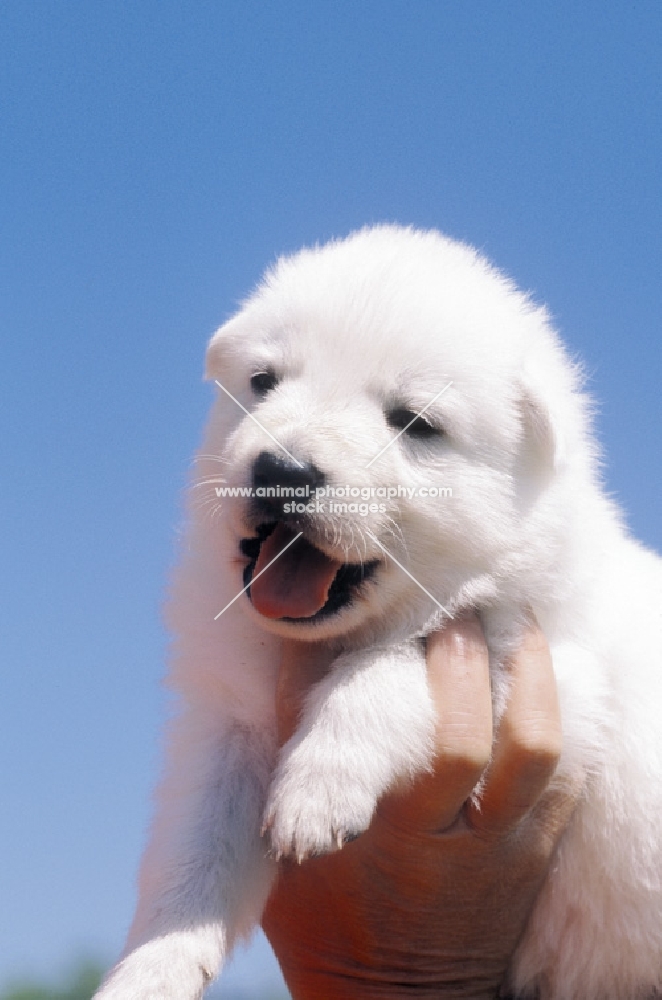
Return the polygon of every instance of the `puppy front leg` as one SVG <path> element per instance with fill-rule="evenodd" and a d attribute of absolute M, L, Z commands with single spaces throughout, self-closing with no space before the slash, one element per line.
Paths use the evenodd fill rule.
<path fill-rule="evenodd" d="M 370 649 L 343 655 L 335 661 L 329 674 L 309 691 L 298 730 L 282 748 L 267 802 L 264 825 L 269 831 L 275 855 L 294 855 L 299 859 L 337 849 L 345 839 L 368 828 L 378 799 L 399 778 L 408 777 L 427 768 L 432 760 L 435 714 L 428 687 L 423 649 L 414 641 L 394 647 Z"/>
<path fill-rule="evenodd" d="M 171 742 L 170 765 L 160 792 L 156 820 L 141 868 L 138 906 L 123 958 L 110 973 L 97 995 L 97 1000 L 197 1000 L 219 970 L 238 934 L 245 933 L 259 921 L 276 867 L 267 857 L 260 835 L 260 824 L 276 746 L 273 732 L 255 729 L 232 720 L 219 722 L 218 716 L 199 708 L 188 710 L 176 723 Z"/>

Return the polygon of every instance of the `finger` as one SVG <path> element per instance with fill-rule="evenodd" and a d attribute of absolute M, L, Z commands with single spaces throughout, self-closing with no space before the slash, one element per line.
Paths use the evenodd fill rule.
<path fill-rule="evenodd" d="M 546 640 L 539 627 L 535 624 L 527 628 L 520 646 L 510 663 L 510 687 L 507 705 L 497 732 L 493 756 L 478 800 L 467 803 L 466 816 L 473 829 L 498 833 L 516 825 L 536 804 L 552 778 L 561 754 L 562 740 L 560 711 L 551 657 Z"/>
<path fill-rule="evenodd" d="M 330 648 L 323 644 L 316 644 L 284 640 L 282 650 L 276 690 L 276 715 L 279 747 L 283 745 L 294 733 L 298 725 L 305 697 L 310 687 L 327 673 L 334 656 Z"/>
<path fill-rule="evenodd" d="M 523 836 L 529 843 L 533 842 L 529 832 L 535 830 L 536 840 L 543 857 L 550 856 L 560 836 L 566 828 L 583 794 L 586 783 L 586 773 L 577 767 L 573 772 L 562 774 L 556 773 L 534 808 L 520 825 Z"/>
<path fill-rule="evenodd" d="M 488 654 L 481 626 L 474 615 L 453 621 L 429 637 L 427 648 L 428 681 L 437 716 L 435 736 L 435 756 L 432 771 L 417 778 L 407 790 L 387 796 L 380 805 L 380 813 L 396 824 L 412 826 L 431 832 L 440 832 L 453 823 L 467 798 L 479 780 L 489 760 L 492 746 L 492 714 Z"/>

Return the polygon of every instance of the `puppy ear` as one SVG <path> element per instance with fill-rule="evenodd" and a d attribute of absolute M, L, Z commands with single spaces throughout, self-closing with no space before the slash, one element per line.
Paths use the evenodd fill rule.
<path fill-rule="evenodd" d="M 221 376 L 225 367 L 224 361 L 228 348 L 231 334 L 235 324 L 231 320 L 222 326 L 212 337 L 208 344 L 205 357 L 204 379 L 208 380 L 212 380 Z"/>
<path fill-rule="evenodd" d="M 520 406 L 523 428 L 523 457 L 526 464 L 531 464 L 541 472 L 553 473 L 561 468 L 565 460 L 565 444 L 560 420 L 555 417 L 554 395 L 553 386 L 547 385 L 533 366 L 527 366 L 521 383 Z"/>

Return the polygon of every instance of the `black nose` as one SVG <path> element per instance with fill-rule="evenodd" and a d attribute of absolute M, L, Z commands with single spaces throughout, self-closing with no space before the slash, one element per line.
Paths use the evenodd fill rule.
<path fill-rule="evenodd" d="M 274 488 L 279 487 L 289 489 L 303 488 L 308 487 L 310 492 L 324 485 L 325 477 L 321 470 L 311 463 L 304 463 L 297 465 L 295 461 L 286 456 L 264 451 L 258 455 L 253 465 L 253 488 Z"/>

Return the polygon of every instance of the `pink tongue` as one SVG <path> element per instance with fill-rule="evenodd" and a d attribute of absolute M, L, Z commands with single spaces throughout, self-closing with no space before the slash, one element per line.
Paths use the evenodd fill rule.
<path fill-rule="evenodd" d="M 250 591 L 252 603 L 259 613 L 268 618 L 300 618 L 311 617 L 326 603 L 330 586 L 342 563 L 329 558 L 301 537 L 283 552 L 286 545 L 295 537 L 295 533 L 280 522 L 262 544 L 253 575 Z M 275 558 L 276 561 L 258 577 L 262 570 Z"/>

